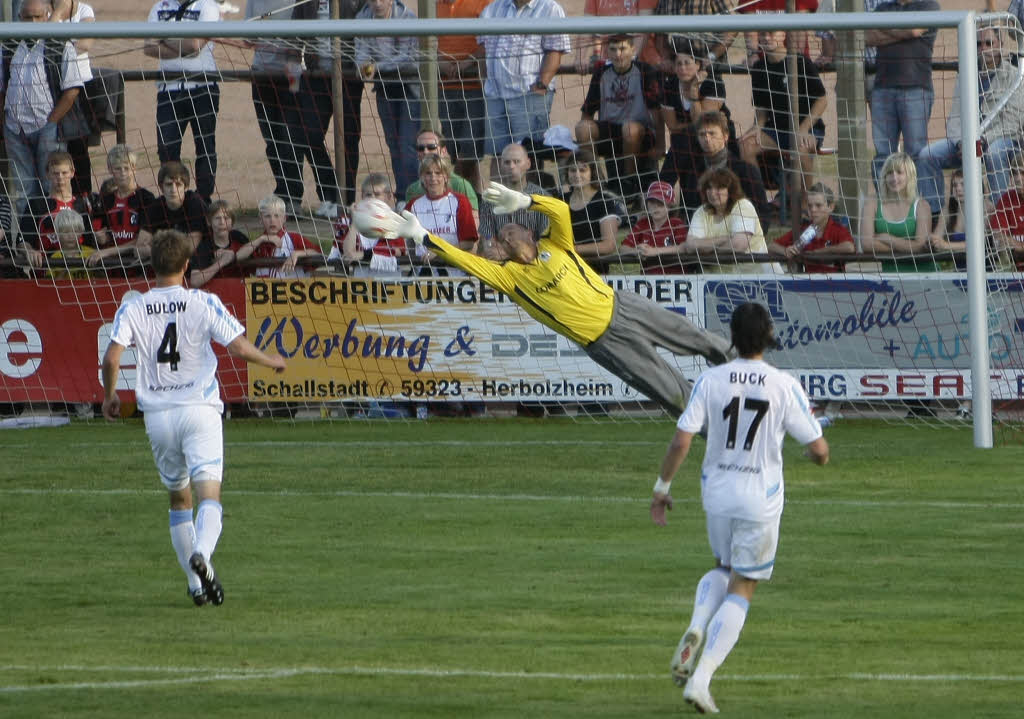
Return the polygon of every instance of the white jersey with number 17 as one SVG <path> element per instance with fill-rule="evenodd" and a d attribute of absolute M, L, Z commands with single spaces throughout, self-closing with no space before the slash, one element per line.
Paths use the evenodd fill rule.
<path fill-rule="evenodd" d="M 184 406 L 209 405 L 222 412 L 223 407 L 216 378 L 217 360 L 210 343 L 211 339 L 225 346 L 244 333 L 244 328 L 229 312 L 218 297 L 200 290 L 174 286 L 154 289 L 124 302 L 115 314 L 111 336 L 112 341 L 125 347 L 135 343 L 137 363 L 136 396 L 139 409 L 146 412 Z"/>
<path fill-rule="evenodd" d="M 782 446 L 787 432 L 803 445 L 821 437 L 821 427 L 811 412 L 807 396 L 796 379 L 761 360 L 738 359 L 710 369 L 701 374 L 694 386 L 690 400 L 676 427 L 683 431 L 697 434 L 706 423 L 708 432 L 707 445 L 701 476 L 703 506 L 706 513 L 754 521 L 769 521 L 781 515 L 784 501 Z"/>

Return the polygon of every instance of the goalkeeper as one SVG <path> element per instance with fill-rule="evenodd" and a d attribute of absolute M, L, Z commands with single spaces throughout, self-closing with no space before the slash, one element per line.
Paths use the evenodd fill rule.
<path fill-rule="evenodd" d="M 696 326 L 682 316 L 632 292 L 612 290 L 575 251 L 568 204 L 560 200 L 542 195 L 529 196 L 492 182 L 482 197 L 494 205 L 496 214 L 506 214 L 525 209 L 541 212 L 549 218 L 549 228 L 539 241 L 521 225 L 509 223 L 502 227 L 494 241 L 506 259 L 499 262 L 470 254 L 427 232 L 412 213 L 392 214 L 383 224 L 384 233 L 406 237 L 427 248 L 449 264 L 464 270 L 508 296 L 538 321 L 582 346 L 592 360 L 659 404 L 675 417 L 685 408 L 692 384 L 656 351 L 660 346 L 678 355 L 702 355 L 713 366 L 729 360 L 730 342 Z"/>

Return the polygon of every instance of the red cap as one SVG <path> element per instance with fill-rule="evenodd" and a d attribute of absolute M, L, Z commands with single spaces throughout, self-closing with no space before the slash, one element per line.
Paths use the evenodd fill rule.
<path fill-rule="evenodd" d="M 650 185 L 646 193 L 646 199 L 659 201 L 663 203 L 667 206 L 671 206 L 674 201 L 674 188 L 669 184 L 662 181 L 656 181 Z"/>

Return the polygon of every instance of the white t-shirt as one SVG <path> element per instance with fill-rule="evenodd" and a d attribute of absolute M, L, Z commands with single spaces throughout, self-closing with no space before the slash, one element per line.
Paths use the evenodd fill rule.
<path fill-rule="evenodd" d="M 751 235 L 748 253 L 767 253 L 767 243 L 755 207 L 749 200 L 742 198 L 735 203 L 730 213 L 723 218 L 718 218 L 703 205 L 692 215 L 688 236 L 696 238 L 731 236 L 741 233 L 747 233 Z M 708 273 L 782 273 L 782 268 L 774 263 L 736 263 L 705 267 L 704 271 Z"/>
<path fill-rule="evenodd" d="M 217 70 L 213 52 L 213 41 L 204 44 L 197 56 L 164 59 L 160 60 L 160 70 L 175 73 L 184 72 L 208 75 L 204 80 L 192 82 L 173 81 L 158 83 L 158 91 L 173 91 L 211 84 L 216 81 Z M 221 19 L 219 5 L 213 0 L 197 0 L 183 11 L 181 22 L 215 22 Z M 174 17 L 183 3 L 176 0 L 158 0 L 151 10 L 147 21 L 154 22 L 174 22 Z"/>
<path fill-rule="evenodd" d="M 244 328 L 231 314 L 217 296 L 200 290 L 177 287 L 153 288 L 145 293 L 126 300 L 116 312 L 110 340 L 125 347 L 135 343 L 137 367 L 136 396 L 139 408 L 144 412 L 160 410 L 183 406 L 208 405 L 222 411 L 223 407 L 216 378 L 217 360 L 210 344 L 211 340 L 225 346 L 244 333 Z"/>
<path fill-rule="evenodd" d="M 807 444 L 822 436 L 820 425 L 811 412 L 807 396 L 796 379 L 763 361 L 739 359 L 708 369 L 695 382 L 690 400 L 676 426 L 684 432 L 697 433 L 707 424 L 708 438 L 701 479 L 703 505 L 706 513 L 754 521 L 769 521 L 781 515 L 784 501 L 782 446 L 787 432 L 802 444 Z"/>

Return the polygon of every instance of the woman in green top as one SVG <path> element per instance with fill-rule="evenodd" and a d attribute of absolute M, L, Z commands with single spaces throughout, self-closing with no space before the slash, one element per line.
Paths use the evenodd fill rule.
<path fill-rule="evenodd" d="M 913 159 L 904 152 L 890 154 L 883 165 L 879 182 L 879 199 L 866 200 L 861 220 L 862 248 L 865 253 L 873 253 L 880 258 L 922 253 L 928 250 L 931 225 L 930 205 L 918 197 L 917 171 Z M 904 260 L 882 259 L 883 272 L 938 272 L 938 263 L 931 259 L 909 258 Z"/>

